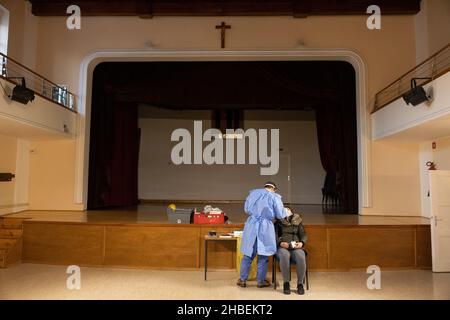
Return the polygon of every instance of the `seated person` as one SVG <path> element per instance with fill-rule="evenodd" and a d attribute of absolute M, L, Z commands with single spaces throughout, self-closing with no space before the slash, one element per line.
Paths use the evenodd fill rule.
<path fill-rule="evenodd" d="M 289 207 L 285 207 L 287 217 L 277 221 L 275 226 L 277 235 L 277 243 L 278 247 L 277 254 L 280 260 L 280 268 L 284 279 L 283 292 L 286 294 L 290 294 L 290 285 L 289 281 L 290 275 L 290 260 L 295 261 L 297 273 L 297 284 L 298 294 L 303 295 L 304 293 L 303 281 L 306 273 L 306 260 L 305 253 L 302 249 L 306 243 L 307 239 L 306 233 L 302 224 L 302 219 L 300 215 L 292 212 Z"/>

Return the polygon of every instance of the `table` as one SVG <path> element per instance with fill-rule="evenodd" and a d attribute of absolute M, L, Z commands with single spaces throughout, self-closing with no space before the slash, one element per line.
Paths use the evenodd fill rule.
<path fill-rule="evenodd" d="M 206 282 L 207 278 L 207 268 L 208 246 L 208 242 L 211 241 L 237 241 L 237 237 L 229 237 L 221 238 L 219 235 L 215 236 L 205 235 L 205 252 L 204 256 L 205 260 L 204 263 L 204 279 Z"/>

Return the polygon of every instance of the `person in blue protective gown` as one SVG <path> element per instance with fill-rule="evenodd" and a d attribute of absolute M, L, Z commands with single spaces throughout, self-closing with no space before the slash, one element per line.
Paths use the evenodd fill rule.
<path fill-rule="evenodd" d="M 241 250 L 243 257 L 241 261 L 240 276 L 236 284 L 241 287 L 246 287 L 246 282 L 253 259 L 258 255 L 257 272 L 257 287 L 261 288 L 270 286 L 270 282 L 265 278 L 268 270 L 268 258 L 277 252 L 276 238 L 273 220 L 286 218 L 286 213 L 280 195 L 276 193 L 277 189 L 276 185 L 271 182 L 267 182 L 262 189 L 251 190 L 245 202 L 245 211 L 249 216 L 245 224 L 242 237 Z"/>

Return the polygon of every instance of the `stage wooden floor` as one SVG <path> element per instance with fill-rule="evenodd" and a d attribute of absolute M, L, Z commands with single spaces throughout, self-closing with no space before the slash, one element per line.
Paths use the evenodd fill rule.
<path fill-rule="evenodd" d="M 160 224 L 169 223 L 166 213 L 166 204 L 148 204 L 141 205 L 136 208 L 129 208 L 108 210 L 86 211 L 28 211 L 10 215 L 10 217 L 25 218 L 32 221 L 65 222 L 96 223 L 126 223 L 147 224 L 156 223 Z M 323 209 L 321 205 L 292 205 L 291 208 L 296 212 L 302 214 L 304 225 L 415 225 L 430 225 L 429 219 L 418 217 L 369 216 L 361 216 L 353 214 L 324 214 Z M 243 210 L 243 204 L 234 203 L 232 204 L 217 204 L 228 216 L 231 224 L 244 224 L 247 218 L 246 214 Z M 184 203 L 186 204 L 177 204 L 178 207 L 189 208 L 203 208 L 203 205 Z"/>
<path fill-rule="evenodd" d="M 242 204 L 225 204 L 219 205 L 229 216 L 230 224 L 212 226 L 169 224 L 165 211 L 166 204 L 142 205 L 133 209 L 78 212 L 66 211 L 29 211 L 11 215 L 7 217 L 24 219 L 24 227 L 22 261 L 26 262 L 65 265 L 98 266 L 168 269 L 198 269 L 204 267 L 204 236 L 212 229 L 218 232 L 231 232 L 235 230 L 242 230 L 246 217 L 242 210 Z M 431 269 L 431 249 L 429 220 L 417 217 L 393 217 L 321 214 L 319 208 L 298 208 L 294 207 L 294 211 L 301 211 L 309 239 L 307 244 L 309 269 L 315 271 L 340 271 L 366 268 L 370 265 L 377 265 L 385 269 Z M 236 265 L 236 247 L 235 242 L 222 241 L 209 243 L 208 260 L 208 267 L 219 269 L 234 269 Z"/>

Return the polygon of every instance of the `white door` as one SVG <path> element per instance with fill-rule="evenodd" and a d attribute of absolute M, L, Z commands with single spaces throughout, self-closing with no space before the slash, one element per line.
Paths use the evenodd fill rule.
<path fill-rule="evenodd" d="M 291 173 L 290 154 L 281 154 L 280 152 L 279 159 L 279 170 L 277 174 L 269 178 L 268 180 L 272 180 L 277 185 L 280 194 L 282 198 L 283 203 L 291 203 Z"/>
<path fill-rule="evenodd" d="M 430 187 L 431 209 L 431 225 L 432 247 L 432 268 L 434 272 L 450 272 L 450 171 L 436 170 L 430 170 Z"/>

